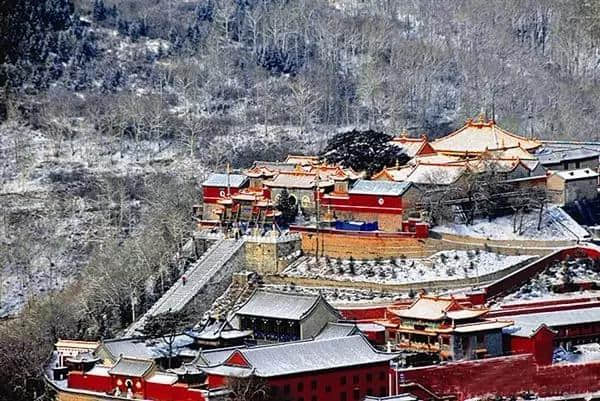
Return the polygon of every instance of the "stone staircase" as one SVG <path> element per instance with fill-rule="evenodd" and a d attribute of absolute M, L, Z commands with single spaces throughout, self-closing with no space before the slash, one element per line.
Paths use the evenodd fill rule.
<path fill-rule="evenodd" d="M 147 318 L 151 316 L 167 312 L 177 312 L 183 310 L 211 281 L 216 276 L 244 245 L 244 239 L 227 239 L 219 238 L 184 274 L 186 278 L 186 284 L 180 279 L 171 286 L 139 320 L 135 322 L 125 331 L 124 336 L 128 337 L 138 335 L 143 327 Z"/>

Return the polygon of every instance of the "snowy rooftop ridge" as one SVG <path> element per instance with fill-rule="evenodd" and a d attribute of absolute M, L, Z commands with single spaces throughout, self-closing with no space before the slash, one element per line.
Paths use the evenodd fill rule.
<path fill-rule="evenodd" d="M 227 187 L 229 182 L 229 186 L 233 188 L 238 188 L 242 186 L 246 182 L 247 178 L 245 175 L 239 174 L 234 174 L 212 173 L 202 184 L 202 186 Z"/>
<path fill-rule="evenodd" d="M 555 171 L 554 174 L 557 175 L 566 181 L 570 181 L 574 180 L 598 177 L 598 173 L 596 173 L 593 169 L 587 168 L 572 170 L 560 171 Z"/>
<path fill-rule="evenodd" d="M 274 344 L 236 350 L 243 359 L 248 362 L 248 366 L 230 365 L 226 360 L 222 366 L 201 368 L 208 373 L 222 374 L 226 373 L 241 376 L 246 376 L 252 371 L 259 377 L 270 377 L 340 368 L 382 362 L 387 362 L 397 357 L 397 353 L 387 353 L 378 351 L 361 335 L 353 335 L 351 336 L 320 340 L 312 340 Z"/>
<path fill-rule="evenodd" d="M 236 313 L 236 315 L 244 315 L 293 320 L 301 320 L 311 312 L 318 302 L 326 302 L 320 295 L 289 293 L 270 291 L 263 289 L 257 289 L 241 308 Z"/>
<path fill-rule="evenodd" d="M 381 181 L 365 180 L 361 179 L 356 182 L 348 192 L 351 194 L 378 195 L 391 196 L 400 196 L 410 187 L 411 183 L 409 182 L 385 181 Z"/>

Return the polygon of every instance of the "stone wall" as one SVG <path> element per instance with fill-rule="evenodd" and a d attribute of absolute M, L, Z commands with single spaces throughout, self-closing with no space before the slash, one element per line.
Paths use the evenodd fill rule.
<path fill-rule="evenodd" d="M 288 257 L 301 249 L 300 237 L 296 234 L 289 234 L 281 237 L 247 237 L 245 244 L 245 260 L 247 269 L 255 271 L 261 274 L 275 274 L 284 270 L 294 258 Z"/>
<path fill-rule="evenodd" d="M 555 249 L 576 244 L 576 240 L 570 241 L 503 240 L 493 240 L 448 234 L 433 233 L 431 238 L 422 239 L 392 235 L 374 235 L 319 233 L 318 237 L 315 232 L 302 232 L 302 249 L 304 253 L 315 255 L 317 248 L 317 236 L 318 240 L 319 255 L 335 258 L 341 258 L 368 259 L 398 257 L 403 255 L 407 257 L 427 257 L 439 251 L 454 250 L 467 250 L 480 249 L 507 255 L 543 255 L 551 253 Z"/>
<path fill-rule="evenodd" d="M 374 235 L 363 236 L 355 234 L 347 234 L 320 233 L 302 232 L 302 250 L 308 254 L 315 254 L 318 246 L 320 256 L 325 256 L 337 258 L 348 258 L 351 256 L 356 259 L 373 259 L 379 257 L 396 257 L 403 255 L 410 257 L 424 257 L 430 254 L 426 248 L 425 241 L 421 239 L 412 238 L 408 237 L 404 238 L 396 236 Z"/>
<path fill-rule="evenodd" d="M 426 282 L 397 284 L 362 281 L 338 280 L 323 278 L 315 278 L 278 275 L 268 275 L 263 278 L 265 282 L 269 284 L 286 285 L 292 283 L 299 286 L 312 287 L 339 287 L 352 288 L 371 289 L 376 291 L 389 292 L 409 291 L 411 289 L 419 290 L 417 289 L 433 290 L 440 289 L 461 288 L 466 286 L 491 283 L 519 270 L 537 258 L 533 257 L 522 262 L 498 271 L 476 277 L 451 280 L 446 279 Z"/>
<path fill-rule="evenodd" d="M 543 255 L 548 254 L 559 248 L 576 244 L 577 240 L 498 240 L 449 234 L 430 231 L 430 238 L 427 239 L 426 243 L 429 249 L 434 253 L 438 251 L 453 249 L 461 250 L 482 249 L 506 255 L 519 255 L 532 254 Z"/>
<path fill-rule="evenodd" d="M 245 248 L 243 245 L 210 279 L 189 303 L 185 307 L 184 311 L 200 316 L 207 311 L 216 299 L 225 292 L 232 282 L 234 272 L 239 272 L 245 269 Z"/>

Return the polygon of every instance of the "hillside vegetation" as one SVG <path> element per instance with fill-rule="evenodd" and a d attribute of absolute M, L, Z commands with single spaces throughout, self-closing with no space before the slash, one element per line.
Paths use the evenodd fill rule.
<path fill-rule="evenodd" d="M 480 112 L 496 118 L 504 128 L 527 135 L 550 139 L 598 140 L 596 123 L 599 107 L 600 1 L 529 0 L 493 2 L 479 0 L 63 0 L 0 0 L 0 266 L 0 315 L 14 317 L 0 325 L 0 400 L 29 400 L 44 393 L 39 369 L 57 337 L 95 338 L 112 336 L 131 321 L 132 299 L 139 314 L 179 273 L 181 265 L 171 259 L 191 232 L 190 209 L 200 198 L 198 183 L 208 171 L 225 168 L 226 162 L 240 168 L 257 159 L 279 160 L 287 153 L 314 153 L 324 151 L 327 139 L 337 132 L 355 129 L 394 134 L 404 129 L 414 134 L 442 135 Z"/>

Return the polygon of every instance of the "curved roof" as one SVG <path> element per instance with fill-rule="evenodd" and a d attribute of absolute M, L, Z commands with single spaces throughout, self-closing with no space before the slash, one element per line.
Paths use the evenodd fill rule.
<path fill-rule="evenodd" d="M 473 318 L 481 316 L 488 312 L 488 309 L 470 309 L 462 307 L 453 299 L 424 296 L 420 296 L 408 309 L 388 309 L 398 317 L 407 319 L 428 320 L 434 321 L 446 319 L 446 318 L 460 320 Z"/>
<path fill-rule="evenodd" d="M 219 375 L 234 376 L 246 376 L 252 372 L 260 377 L 271 377 L 333 369 L 391 361 L 399 355 L 377 351 L 362 335 L 352 335 L 345 337 L 340 337 L 321 340 L 313 340 L 267 345 L 238 350 L 233 352 L 239 354 L 241 360 L 247 362 L 246 366 L 225 362 L 222 366 L 201 368 L 206 372 Z"/>
<path fill-rule="evenodd" d="M 412 183 L 408 182 L 386 181 L 380 180 L 358 180 L 348 192 L 349 194 L 370 195 L 398 196 L 403 195 Z"/>
<path fill-rule="evenodd" d="M 242 186 L 246 183 L 247 179 L 246 175 L 238 174 L 232 174 L 212 173 L 202 184 L 202 186 L 221 187 L 227 187 L 228 181 L 229 181 L 229 186 L 233 188 L 238 188 Z"/>
<path fill-rule="evenodd" d="M 481 115 L 477 121 L 469 119 L 464 126 L 448 135 L 429 143 L 437 152 L 454 154 L 459 153 L 482 153 L 486 151 L 518 147 L 523 149 L 529 151 L 539 148 L 542 144 L 540 141 L 523 137 L 512 133 L 499 127 L 494 120 L 485 121 Z"/>
<path fill-rule="evenodd" d="M 332 311 L 336 311 L 319 295 L 305 294 L 288 293 L 269 291 L 258 289 L 253 294 L 241 308 L 236 313 L 236 315 L 243 315 L 292 320 L 301 320 L 308 316 L 319 302 L 324 302 Z"/>

